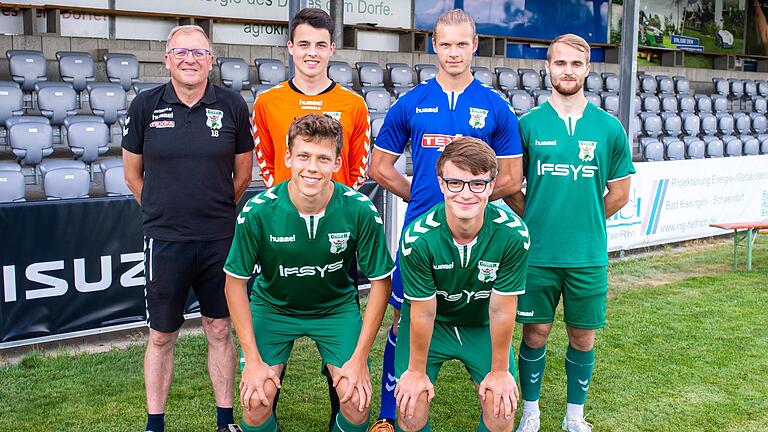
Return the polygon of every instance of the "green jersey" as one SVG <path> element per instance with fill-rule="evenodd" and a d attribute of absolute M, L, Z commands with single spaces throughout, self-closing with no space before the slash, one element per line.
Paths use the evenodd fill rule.
<path fill-rule="evenodd" d="M 550 103 L 547 102 L 520 117 L 520 133 L 522 138 L 524 171 L 527 181 L 524 220 L 529 224 L 531 239 L 530 265 L 550 267 L 582 267 L 607 265 L 606 217 L 603 197 L 608 182 L 624 179 L 635 172 L 628 140 L 620 122 L 608 113 L 588 102 L 581 117 L 561 118 Z"/>
<path fill-rule="evenodd" d="M 224 269 L 227 274 L 242 279 L 249 279 L 255 271 L 259 271 L 251 295 L 251 305 L 264 307 L 281 313 L 305 315 L 322 315 L 356 307 L 357 288 L 347 271 L 356 254 L 361 271 L 371 280 L 383 279 L 394 271 L 394 264 L 387 248 L 382 219 L 367 196 L 335 181 L 332 197 L 323 213 L 314 215 L 301 215 L 290 200 L 287 181 L 253 197 L 243 208 L 238 218 L 233 241 Z"/>
<path fill-rule="evenodd" d="M 415 220 L 404 230 L 399 250 L 400 267 L 407 307 L 411 301 L 423 301 L 437 297 L 437 308 L 436 321 L 459 326 L 477 326 L 489 324 L 489 300 L 492 292 L 503 295 L 517 295 L 525 292 L 528 250 L 530 242 L 526 225 L 518 216 L 490 203 L 485 209 L 483 225 L 475 239 L 468 244 L 456 244 L 446 221 L 445 203 L 439 203 Z"/>

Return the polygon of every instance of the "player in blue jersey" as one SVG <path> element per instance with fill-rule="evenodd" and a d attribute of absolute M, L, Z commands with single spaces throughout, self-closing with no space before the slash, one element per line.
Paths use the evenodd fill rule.
<path fill-rule="evenodd" d="M 522 173 L 521 148 L 517 118 L 507 100 L 497 91 L 475 79 L 470 70 L 471 61 L 478 44 L 474 21 L 464 11 L 456 9 L 445 13 L 436 22 L 433 35 L 433 42 L 439 63 L 439 71 L 436 77 L 419 84 L 398 99 L 388 112 L 374 147 L 369 175 L 388 190 L 408 202 L 404 226 L 442 200 L 443 196 L 437 182 L 436 163 L 444 146 L 457 136 L 472 136 L 487 142 L 498 157 L 499 173 L 491 199 L 506 198 L 520 190 Z M 395 414 L 395 401 L 393 393 L 395 386 L 394 351 L 403 289 L 399 270 L 393 276 L 391 304 L 395 309 L 393 322 L 385 349 L 382 376 L 382 405 L 378 422 L 372 427 L 371 432 L 392 431 Z M 394 166 L 410 138 L 413 167 L 413 181 L 409 182 Z"/>

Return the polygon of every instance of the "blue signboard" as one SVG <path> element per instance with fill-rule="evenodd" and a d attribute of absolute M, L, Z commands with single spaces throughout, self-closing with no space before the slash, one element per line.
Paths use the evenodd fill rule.
<path fill-rule="evenodd" d="M 704 47 L 701 45 L 676 45 L 677 50 L 678 49 L 685 50 L 689 51 L 702 52 L 704 51 Z"/>
<path fill-rule="evenodd" d="M 700 39 L 698 38 L 685 36 L 675 35 L 670 36 L 670 43 L 677 46 L 684 45 L 691 45 L 696 46 L 700 45 Z"/>
<path fill-rule="evenodd" d="M 435 22 L 440 15 L 451 9 L 462 8 L 475 19 L 478 34 L 551 40 L 562 34 L 569 33 L 578 34 L 591 43 L 606 43 L 608 34 L 608 18 L 609 0 L 574 0 L 568 1 L 516 0 L 459 0 L 440 2 L 432 0 L 415 0 L 414 9 L 415 29 L 432 30 Z"/>

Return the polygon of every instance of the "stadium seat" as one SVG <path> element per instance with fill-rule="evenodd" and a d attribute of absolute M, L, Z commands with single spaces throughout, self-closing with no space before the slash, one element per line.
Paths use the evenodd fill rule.
<path fill-rule="evenodd" d="M 753 111 L 758 113 L 765 114 L 768 110 L 768 100 L 761 96 L 756 96 L 752 98 Z"/>
<path fill-rule="evenodd" d="M 109 82 L 119 84 L 125 92 L 128 92 L 133 84 L 139 81 L 139 62 L 134 54 L 126 53 L 108 53 L 104 55 L 104 61 L 106 64 L 106 74 Z"/>
<path fill-rule="evenodd" d="M 700 114 L 705 113 L 712 113 L 712 99 L 707 95 L 695 95 L 694 99 L 696 106 L 696 112 Z"/>
<path fill-rule="evenodd" d="M 75 168 L 61 168 L 50 171 L 44 176 L 43 183 L 44 192 L 48 200 L 86 198 L 89 196 L 90 180 L 88 173 L 85 169 Z"/>
<path fill-rule="evenodd" d="M 548 101 L 552 94 L 551 90 L 538 89 L 534 90 L 532 95 L 536 106 L 539 106 Z"/>
<path fill-rule="evenodd" d="M 686 158 L 691 159 L 702 159 L 706 157 L 706 144 L 700 139 L 696 137 L 684 137 L 683 140 L 685 146 L 685 150 Z"/>
<path fill-rule="evenodd" d="M 595 72 L 590 72 L 587 76 L 585 80 L 584 90 L 587 92 L 598 93 L 603 90 L 603 81 L 601 77 Z"/>
<path fill-rule="evenodd" d="M 89 96 L 91 108 L 94 114 L 103 117 L 106 124 L 111 127 L 118 122 L 119 118 L 124 117 L 126 113 L 126 94 L 122 87 L 118 84 L 100 83 L 93 83 L 89 85 Z"/>
<path fill-rule="evenodd" d="M 66 117 L 77 114 L 77 93 L 70 83 L 66 82 L 38 82 L 35 87 L 37 95 L 38 107 L 42 115 L 50 119 L 50 125 L 59 126 L 63 125 Z"/>
<path fill-rule="evenodd" d="M 86 170 L 86 165 L 81 161 L 69 159 L 45 159 L 38 165 L 38 169 L 40 174 L 43 178 L 50 172 L 59 169 L 77 169 Z"/>
<path fill-rule="evenodd" d="M 713 114 L 709 113 L 703 113 L 699 115 L 700 119 L 700 129 L 702 134 L 712 136 L 716 135 L 718 131 L 717 127 L 718 125 L 718 120 Z"/>
<path fill-rule="evenodd" d="M 675 89 L 674 83 L 672 79 L 668 76 L 664 75 L 657 75 L 656 77 L 658 93 L 661 95 L 666 94 L 670 95 L 674 93 Z"/>
<path fill-rule="evenodd" d="M 382 116 L 376 116 L 378 117 L 373 117 L 371 120 L 371 134 L 372 144 L 375 144 L 375 141 L 380 131 L 384 121 L 384 117 Z"/>
<path fill-rule="evenodd" d="M 661 109 L 662 112 L 673 113 L 678 113 L 678 101 L 676 97 L 670 94 L 667 94 L 660 97 Z"/>
<path fill-rule="evenodd" d="M 257 75 L 258 79 L 257 84 L 259 86 L 265 86 L 269 88 L 287 80 L 287 72 L 285 66 L 281 60 L 269 58 L 256 58 L 254 61 L 257 71 Z M 255 96 L 256 91 L 253 91 Z"/>
<path fill-rule="evenodd" d="M 659 114 L 662 119 L 662 128 L 664 136 L 679 137 L 682 133 L 683 129 L 682 125 L 683 123 L 681 117 L 675 113 L 667 112 Z"/>
<path fill-rule="evenodd" d="M 42 123 L 31 122 L 29 123 L 19 123 L 11 125 L 8 130 L 9 145 L 20 163 L 24 165 L 31 165 L 35 167 L 42 162 L 43 158 L 49 156 L 53 153 L 52 142 L 53 141 L 52 128 L 48 123 Z M 35 168 L 35 184 L 37 184 L 38 178 L 37 174 L 38 170 Z"/>
<path fill-rule="evenodd" d="M 541 89 L 541 78 L 539 74 L 532 69 L 521 68 L 517 70 L 520 77 L 520 87 L 527 92 L 532 95 L 534 90 Z"/>
<path fill-rule="evenodd" d="M 551 91 L 553 87 L 552 86 L 551 78 L 544 68 L 540 70 L 540 71 L 542 86 L 543 89 Z"/>
<path fill-rule="evenodd" d="M 642 112 L 659 113 L 660 111 L 660 102 L 659 97 L 653 94 L 646 93 L 641 95 L 642 105 Z"/>
<path fill-rule="evenodd" d="M 24 114 L 23 103 L 23 93 L 18 83 L 10 81 L 0 81 L 0 125 L 3 129 L 0 134 L 4 141 L 6 135 L 5 124 L 8 119 L 15 116 L 20 116 Z"/>
<path fill-rule="evenodd" d="M 25 182 L 23 174 L 20 171 L 0 170 L 0 203 L 20 202 L 25 201 Z"/>
<path fill-rule="evenodd" d="M 389 109 L 391 105 L 391 98 L 390 93 L 383 88 L 376 88 L 378 89 L 373 89 L 367 92 L 364 97 L 365 101 L 370 113 L 386 113 Z"/>
<path fill-rule="evenodd" d="M 706 147 L 706 158 L 719 158 L 724 157 L 724 145 L 723 141 L 718 138 L 714 136 L 703 136 L 702 139 L 705 143 Z"/>
<path fill-rule="evenodd" d="M 759 80 L 755 82 L 757 87 L 757 94 L 763 97 L 768 97 L 768 83 L 764 80 Z"/>
<path fill-rule="evenodd" d="M 638 138 L 642 131 L 642 123 L 638 115 L 633 115 L 631 119 L 630 126 L 629 134 L 632 143 L 638 142 Z"/>
<path fill-rule="evenodd" d="M 610 72 L 606 72 L 601 74 L 603 81 L 603 86 L 605 90 L 609 92 L 618 93 L 620 89 L 620 81 L 619 76 L 614 73 Z"/>
<path fill-rule="evenodd" d="M 765 134 L 768 130 L 768 119 L 764 114 L 754 113 L 750 113 L 752 129 L 754 133 L 753 137 L 757 138 L 761 145 L 761 153 L 765 155 L 768 151 L 768 135 Z"/>
<path fill-rule="evenodd" d="M 641 121 L 643 134 L 648 137 L 653 137 L 655 138 L 661 135 L 663 130 L 662 121 L 661 117 L 655 113 L 649 112 L 644 112 L 640 114 L 640 119 Z"/>
<path fill-rule="evenodd" d="M 353 69 L 346 61 L 329 61 L 327 70 L 329 78 L 339 84 L 350 89 L 353 87 Z"/>
<path fill-rule="evenodd" d="M 511 90 L 509 98 L 511 106 L 517 115 L 520 116 L 524 114 L 534 107 L 534 103 L 533 99 L 525 90 Z"/>
<path fill-rule="evenodd" d="M 688 79 L 684 76 L 673 76 L 675 91 L 678 95 L 686 95 L 690 94 L 690 83 Z"/>
<path fill-rule="evenodd" d="M 730 79 L 729 82 L 730 90 L 730 94 L 733 98 L 740 99 L 744 94 L 744 82 L 739 79 Z"/>
<path fill-rule="evenodd" d="M 684 135 L 689 136 L 698 136 L 701 131 L 701 121 L 700 117 L 693 113 L 681 113 L 680 117 L 682 121 L 682 131 Z"/>
<path fill-rule="evenodd" d="M 60 51 L 55 54 L 58 62 L 59 73 L 63 81 L 71 83 L 73 88 L 78 94 L 86 89 L 87 84 L 95 81 L 95 67 L 93 59 L 89 53 L 85 52 L 64 51 Z"/>
<path fill-rule="evenodd" d="M 743 145 L 742 141 L 737 138 L 733 136 L 725 136 L 720 138 L 722 139 L 724 146 L 724 155 L 728 157 L 738 157 L 743 156 Z"/>
<path fill-rule="evenodd" d="M 681 160 L 685 158 L 685 147 L 683 142 L 680 138 L 682 131 L 682 119 L 675 113 L 667 112 L 661 114 L 663 135 L 661 141 L 664 146 L 665 152 L 665 158 L 668 160 Z"/>
<path fill-rule="evenodd" d="M 655 94 L 657 90 L 657 83 L 653 76 L 646 74 L 639 74 L 638 77 L 638 92 L 642 94 L 645 93 L 651 94 Z"/>
<path fill-rule="evenodd" d="M 67 139 L 68 145 L 77 159 L 87 164 L 91 164 L 91 175 L 93 172 L 93 163 L 97 161 L 99 156 L 105 154 L 109 149 L 109 128 L 104 122 L 92 121 L 84 121 L 70 124 L 67 128 Z"/>
<path fill-rule="evenodd" d="M 585 97 L 593 104 L 598 107 L 602 107 L 602 99 L 600 95 L 596 93 L 590 92 L 585 92 Z"/>
<path fill-rule="evenodd" d="M 759 139 L 752 135 L 752 117 L 744 113 L 735 113 L 733 114 L 735 126 L 736 137 L 742 142 L 744 155 L 757 155 L 760 151 L 760 144 Z"/>
<path fill-rule="evenodd" d="M 695 114 L 691 112 L 683 112 L 680 116 L 682 120 L 682 131 L 683 135 L 681 139 L 685 145 L 685 153 L 687 158 L 692 159 L 698 159 L 706 157 L 706 144 L 699 138 L 700 130 L 700 118 Z"/>
<path fill-rule="evenodd" d="M 695 112 L 696 102 L 694 98 L 688 95 L 678 95 L 678 103 L 679 111 L 683 113 L 686 112 L 691 113 Z"/>
<path fill-rule="evenodd" d="M 133 89 L 135 94 L 137 95 L 144 91 L 152 89 L 159 86 L 165 85 L 165 83 L 151 82 L 135 82 L 132 87 Z"/>
<path fill-rule="evenodd" d="M 123 166 L 123 161 L 121 157 L 109 157 L 105 158 L 99 159 L 98 164 L 99 168 L 102 173 L 116 166 Z"/>
<path fill-rule="evenodd" d="M 371 62 L 358 62 L 354 65 L 356 66 L 361 87 L 364 88 L 369 87 L 380 88 L 384 88 L 384 71 L 379 64 Z"/>
<path fill-rule="evenodd" d="M 664 147 L 662 143 L 655 138 L 649 137 L 641 137 L 639 141 L 643 156 L 644 160 L 649 162 L 658 161 L 664 161 Z"/>
<path fill-rule="evenodd" d="M 603 98 L 603 108 L 610 114 L 615 117 L 618 117 L 619 103 L 619 96 L 614 94 L 606 94 Z"/>
<path fill-rule="evenodd" d="M 422 82 L 432 78 L 436 76 L 438 72 L 438 68 L 432 64 L 415 64 L 414 67 L 417 76 L 418 82 Z"/>
<path fill-rule="evenodd" d="M 103 173 L 104 179 L 104 186 L 107 196 L 128 196 L 132 195 L 132 191 L 130 190 L 125 182 L 124 175 L 124 169 L 122 165 L 118 165 L 107 170 Z"/>
<path fill-rule="evenodd" d="M 686 147 L 683 141 L 678 138 L 672 137 L 662 137 L 661 141 L 664 147 L 664 156 L 666 160 L 682 160 L 686 158 Z"/>
<path fill-rule="evenodd" d="M 408 64 L 402 63 L 387 63 L 386 67 L 389 74 L 389 80 L 392 86 L 392 92 L 395 97 L 398 98 L 413 87 L 413 80 L 414 76 L 413 69 Z"/>
<path fill-rule="evenodd" d="M 634 113 L 635 115 L 639 115 L 642 111 L 642 100 L 640 96 L 635 94 L 634 99 Z"/>
<path fill-rule="evenodd" d="M 7 50 L 6 53 L 9 63 L 9 69 L 12 80 L 20 84 L 21 88 L 24 92 L 32 92 L 38 82 L 47 81 L 47 77 L 46 72 L 47 68 L 45 59 L 41 51 L 25 50 Z"/>
<path fill-rule="evenodd" d="M 757 95 L 757 86 L 755 82 L 753 80 L 749 79 L 745 79 L 741 81 L 743 81 L 744 91 L 744 96 L 751 99 L 752 98 Z"/>
<path fill-rule="evenodd" d="M 714 86 L 714 94 L 718 94 L 724 96 L 728 96 L 730 89 L 730 85 L 726 79 L 720 78 L 714 78 L 712 79 Z"/>
<path fill-rule="evenodd" d="M 477 67 L 472 67 L 471 69 L 473 76 L 484 84 L 488 86 L 493 87 L 493 75 L 490 70 L 486 67 L 479 66 Z"/>
<path fill-rule="evenodd" d="M 10 129 L 13 125 L 27 123 L 39 123 L 46 124 L 50 125 L 50 120 L 47 118 L 42 116 L 28 115 L 23 115 L 21 116 L 14 116 L 6 120 L 5 125 L 7 129 Z"/>
<path fill-rule="evenodd" d="M 735 122 L 734 118 L 731 114 L 727 113 L 715 113 L 718 123 L 718 131 L 720 135 L 733 135 L 735 131 Z"/>
<path fill-rule="evenodd" d="M 238 93 L 246 86 L 250 85 L 249 74 L 249 68 L 247 62 L 241 58 L 225 57 L 220 57 L 215 60 L 220 69 L 220 75 L 222 84 L 226 87 Z"/>
<path fill-rule="evenodd" d="M 505 67 L 496 67 L 495 70 L 498 84 L 498 88 L 505 94 L 509 96 L 511 90 L 517 89 L 519 88 L 518 81 L 518 77 L 517 73 L 514 69 Z"/>

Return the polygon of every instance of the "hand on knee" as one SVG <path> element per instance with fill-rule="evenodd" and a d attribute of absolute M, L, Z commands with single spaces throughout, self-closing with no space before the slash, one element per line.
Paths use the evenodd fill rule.
<path fill-rule="evenodd" d="M 246 423 L 253 426 L 259 426 L 263 424 L 268 420 L 272 413 L 272 407 L 263 405 L 257 396 L 250 399 L 250 407 L 243 407 L 243 418 Z"/>
<path fill-rule="evenodd" d="M 512 431 L 513 427 L 514 427 L 515 411 L 512 411 L 512 415 L 507 419 L 503 414 L 496 417 L 494 416 L 493 412 L 488 412 L 487 410 L 483 410 L 483 421 L 487 429 L 492 432 L 507 432 Z"/>
<path fill-rule="evenodd" d="M 398 413 L 398 419 L 397 417 L 398 426 L 402 431 L 409 432 L 415 432 L 419 431 L 426 426 L 427 420 L 428 420 L 427 416 L 418 416 L 416 415 L 412 418 L 408 418 L 405 416 L 403 416 Z"/>
<path fill-rule="evenodd" d="M 359 424 L 365 422 L 369 417 L 369 407 L 365 405 L 365 401 L 361 399 L 359 392 L 355 388 L 351 397 L 345 402 L 341 403 L 340 408 L 342 415 L 350 422 L 354 424 Z M 361 401 L 362 403 L 362 411 L 361 408 Z"/>

